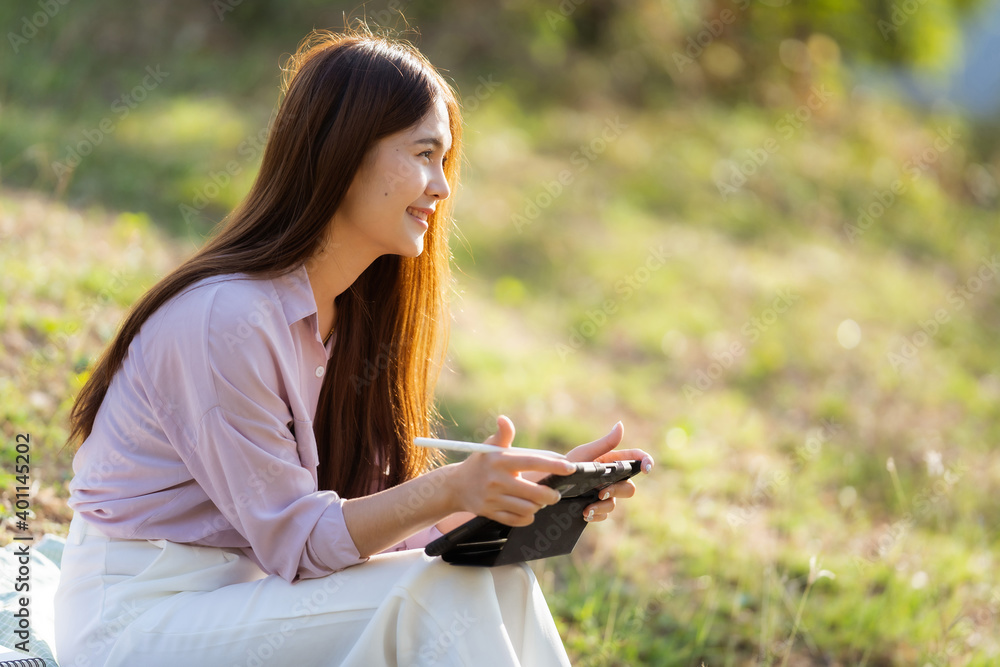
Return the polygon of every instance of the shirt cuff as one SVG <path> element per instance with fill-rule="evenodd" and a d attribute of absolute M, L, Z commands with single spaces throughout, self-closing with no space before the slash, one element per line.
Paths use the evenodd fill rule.
<path fill-rule="evenodd" d="M 362 558 L 347 528 L 343 513 L 343 498 L 338 501 L 330 504 L 321 516 L 309 538 L 309 549 L 326 571 L 312 576 L 321 576 L 368 561 L 367 556 Z M 309 578 L 307 574 L 300 567 L 300 577 Z"/>

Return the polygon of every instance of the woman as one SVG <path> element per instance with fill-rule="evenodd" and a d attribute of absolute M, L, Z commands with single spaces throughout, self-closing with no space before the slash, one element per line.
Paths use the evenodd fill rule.
<path fill-rule="evenodd" d="M 488 569 L 452 567 L 424 555 L 418 548 L 477 513 L 514 526 L 529 525 L 536 510 L 559 499 L 555 491 L 530 480 L 568 472 L 565 461 L 500 450 L 441 467 L 412 440 L 432 433 L 434 382 L 443 352 L 449 265 L 448 224 L 461 153 L 461 118 L 455 94 L 425 58 L 409 45 L 358 31 L 343 34 L 313 33 L 289 62 L 280 105 L 253 188 L 218 235 L 138 301 L 78 397 L 72 413 L 72 441 L 83 441 L 75 457 L 70 504 L 74 511 L 58 595 L 57 644 L 62 665 L 197 665 L 568 664 L 566 655 L 531 570 L 523 565 Z M 623 437 L 620 423 L 607 436 L 572 451 L 571 461 L 641 458 L 648 473 L 653 461 L 641 450 L 612 451 Z M 584 511 L 589 520 L 601 521 L 635 486 L 624 481 Z M 501 417 L 491 443 L 508 448 L 515 434 L 511 421 Z"/>

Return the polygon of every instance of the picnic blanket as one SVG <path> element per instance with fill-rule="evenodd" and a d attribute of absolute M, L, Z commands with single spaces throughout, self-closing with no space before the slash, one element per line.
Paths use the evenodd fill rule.
<path fill-rule="evenodd" d="M 22 609 L 20 598 L 29 597 L 29 634 L 27 646 L 31 651 L 23 657 L 37 657 L 45 661 L 46 667 L 58 667 L 55 656 L 54 631 L 54 598 L 60 575 L 60 566 L 65 540 L 61 537 L 46 535 L 36 543 L 14 542 L 0 550 L 0 645 L 13 649 L 24 640 L 15 633 L 20 629 L 20 619 L 14 615 Z M 27 591 L 16 591 L 21 564 L 18 552 L 19 546 L 29 544 L 27 564 L 31 573 L 21 579 L 21 588 L 26 582 L 31 588 Z"/>

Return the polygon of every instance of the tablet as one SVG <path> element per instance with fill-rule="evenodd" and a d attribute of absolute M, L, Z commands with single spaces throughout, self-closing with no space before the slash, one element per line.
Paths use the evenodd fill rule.
<path fill-rule="evenodd" d="M 432 556 L 441 556 L 443 560 L 454 565 L 479 566 L 497 566 L 571 553 L 587 524 L 582 509 L 599 499 L 600 491 L 611 484 L 630 478 L 641 471 L 641 462 L 637 460 L 603 463 L 593 462 L 575 463 L 577 470 L 567 475 L 549 475 L 538 482 L 560 491 L 561 501 L 538 511 L 531 525 L 520 527 L 512 527 L 484 517 L 476 517 L 425 546 L 425 554 Z"/>

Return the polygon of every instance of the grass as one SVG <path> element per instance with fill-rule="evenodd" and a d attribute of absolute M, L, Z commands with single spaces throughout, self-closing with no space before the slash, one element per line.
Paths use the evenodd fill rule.
<path fill-rule="evenodd" d="M 558 449 L 594 439 L 622 418 L 628 445 L 645 448 L 657 458 L 655 474 L 638 480 L 639 500 L 623 503 L 612 521 L 591 527 L 573 556 L 535 564 L 575 665 L 984 665 L 996 662 L 1000 585 L 996 573 L 999 468 L 992 451 L 1000 434 L 1000 352 L 992 342 L 1000 320 L 1000 274 L 974 281 L 996 252 L 998 163 L 973 163 L 960 117 L 919 117 L 885 100 L 853 100 L 835 79 L 832 98 L 725 199 L 716 183 L 771 136 L 785 113 L 802 102 L 790 88 L 782 106 L 730 108 L 695 101 L 657 110 L 551 108 L 520 126 L 514 101 L 501 89 L 468 118 L 469 170 L 458 196 L 457 285 L 450 359 L 438 393 L 450 438 L 486 437 L 500 412 L 514 418 L 520 443 Z M 0 192 L 2 460 L 12 460 L 15 434 L 32 434 L 35 531 L 65 531 L 71 456 L 62 449 L 71 398 L 130 303 L 195 246 L 205 226 L 179 224 L 178 203 L 190 202 L 231 159 L 241 169 L 203 211 L 216 218 L 244 192 L 256 164 L 237 148 L 267 117 L 258 105 L 243 111 L 220 99 L 165 98 L 140 108 L 80 167 L 73 202 L 92 189 L 116 204 L 114 209 L 63 204 L 43 194 L 8 187 Z M 10 104 L 3 117 L 38 139 L 63 122 Z M 898 179 L 906 186 L 859 237 L 845 231 Z M 571 160 L 616 115 L 628 126 L 592 160 Z M 951 125 L 961 138 L 914 173 L 903 166 L 932 148 L 938 128 Z M 10 540 L 11 495 L 4 494 L 1 541 Z M 850 319 L 861 333 L 856 346 L 838 333 Z M 809 577 L 814 556 L 837 578 Z M 573 180 L 554 196 L 552 182 L 568 168 Z M 540 209 L 528 225 L 516 222 L 533 204 Z M 12 151 L 33 160 L 27 139 Z"/>
<path fill-rule="evenodd" d="M 901 167 L 933 141 L 934 128 L 960 119 L 917 119 L 890 104 L 839 106 L 800 131 L 734 198 L 722 201 L 712 182 L 719 158 L 762 143 L 781 114 L 760 110 L 728 116 L 719 109 L 685 107 L 631 118 L 635 142 L 626 133 L 535 221 L 518 232 L 510 217 L 540 192 L 592 128 L 566 131 L 533 165 L 519 167 L 519 194 L 505 197 L 515 160 L 491 148 L 507 141 L 500 126 L 486 143 L 479 172 L 460 200 L 477 204 L 463 230 L 468 244 L 457 253 L 459 266 L 469 266 L 452 346 L 454 375 L 445 377 L 444 396 L 461 436 L 481 431 L 483 410 L 511 414 L 526 440 L 551 448 L 585 441 L 623 417 L 629 442 L 657 456 L 657 473 L 638 482 L 642 501 L 624 508 L 621 525 L 592 528 L 579 558 L 540 564 L 569 645 L 579 664 L 989 664 L 996 657 L 997 582 L 985 564 L 993 562 L 997 514 L 986 499 L 999 478 L 988 448 L 997 439 L 995 353 L 985 342 L 998 317 L 996 277 L 955 298 L 995 250 L 988 239 L 997 222 L 996 199 L 977 203 L 964 186 L 961 145 L 911 179 Z M 895 179 L 909 178 L 899 199 L 853 243 L 843 228 Z M 891 360 L 926 324 L 943 307 L 948 319 L 900 365 Z M 633 291 L 614 289 L 626 277 L 639 278 L 651 246 L 673 253 Z M 838 342 L 837 330 L 846 319 L 858 323 L 861 342 L 851 349 Z M 837 576 L 809 583 L 809 562 L 815 555 Z M 782 313 L 768 312 L 784 290 L 796 299 Z M 901 495 L 885 465 L 893 457 Z"/>

